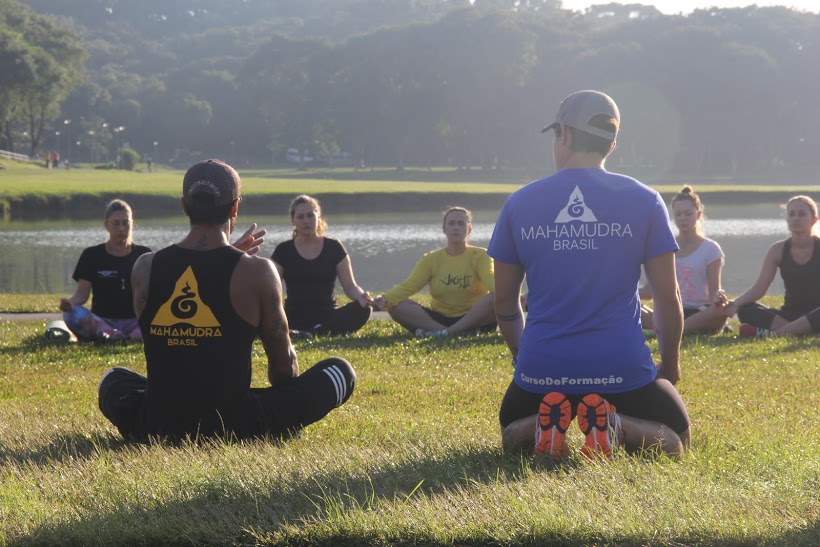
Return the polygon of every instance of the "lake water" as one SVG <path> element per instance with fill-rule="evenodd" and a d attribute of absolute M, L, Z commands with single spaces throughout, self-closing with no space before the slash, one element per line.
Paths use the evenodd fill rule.
<path fill-rule="evenodd" d="M 52 222 L 13 222 L 0 225 L 0 293 L 72 293 L 75 286 L 71 276 L 82 249 L 106 240 L 106 234 L 101 221 L 89 222 L 56 221 Z M 421 255 L 444 245 L 440 214 L 412 214 L 402 213 L 328 217 L 329 227 L 327 235 L 341 239 L 348 249 L 358 284 L 373 293 L 385 291 L 405 278 Z M 729 294 L 739 294 L 756 280 L 763 256 L 772 243 L 789 235 L 777 205 L 711 206 L 707 211 L 709 217 L 704 226 L 706 235 L 720 243 L 726 256 L 726 264 L 723 270 L 723 286 Z M 181 239 L 188 231 L 185 221 L 182 217 L 171 219 L 136 219 L 135 241 L 157 250 Z M 289 218 L 282 216 L 249 219 L 270 231 L 260 254 L 270 257 L 276 244 L 290 237 Z M 471 244 L 486 247 L 491 235 L 497 211 L 476 211 Z M 770 290 L 770 294 L 783 294 L 779 276 Z"/>

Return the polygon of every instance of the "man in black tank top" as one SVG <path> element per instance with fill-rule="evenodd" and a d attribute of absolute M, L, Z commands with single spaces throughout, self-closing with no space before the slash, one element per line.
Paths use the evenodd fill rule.
<path fill-rule="evenodd" d="M 215 436 L 242 439 L 264 436 L 285 437 L 318 420 L 350 398 L 357 377 L 349 362 L 337 357 L 325 359 L 300 375 L 295 351 L 291 343 L 283 307 L 281 282 L 272 261 L 255 255 L 266 231 L 255 232 L 255 224 L 231 247 L 229 240 L 236 223 L 241 187 L 240 177 L 232 167 L 218 160 L 207 160 L 192 166 L 184 176 L 182 206 L 191 223 L 189 234 L 180 242 L 159 251 L 141 256 L 134 266 L 132 276 L 135 309 L 144 338 L 147 377 L 120 366 L 107 371 L 99 386 L 99 408 L 127 439 L 143 443 L 153 437 L 172 440 Z M 261 339 L 268 361 L 269 388 L 251 388 L 252 346 L 257 335 Z"/>

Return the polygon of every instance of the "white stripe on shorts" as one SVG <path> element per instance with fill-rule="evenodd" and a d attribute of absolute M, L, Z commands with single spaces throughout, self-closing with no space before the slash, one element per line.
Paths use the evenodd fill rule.
<path fill-rule="evenodd" d="M 336 407 L 341 406 L 346 392 L 346 386 L 343 375 L 336 365 L 326 368 L 323 372 L 327 374 L 333 383 L 337 396 L 337 402 Z"/>

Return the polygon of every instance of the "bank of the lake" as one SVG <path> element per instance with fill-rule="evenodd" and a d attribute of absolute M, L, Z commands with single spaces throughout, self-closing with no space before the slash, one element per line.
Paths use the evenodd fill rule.
<path fill-rule="evenodd" d="M 351 169 L 317 170 L 306 172 L 292 169 L 243 171 L 243 213 L 266 214 L 286 211 L 289 202 L 295 194 L 306 193 L 319 197 L 325 208 L 339 214 L 383 212 L 412 212 L 438 210 L 449 204 L 457 204 L 479 210 L 498 210 L 511 192 L 541 175 L 533 170 L 461 171 L 452 169 L 356 171 Z M 25 167 L 13 167 L 0 171 L 0 218 L 4 220 L 83 219 L 97 218 L 106 203 L 115 198 L 126 199 L 143 218 L 179 215 L 179 193 L 183 170 L 167 170 L 151 173 L 114 170 L 104 171 L 85 169 L 59 170 Z M 820 192 L 820 185 L 797 182 L 771 185 L 768 181 L 708 180 L 644 180 L 668 199 L 685 183 L 691 183 L 706 202 L 712 204 L 781 203 L 799 192 L 814 195 Z"/>

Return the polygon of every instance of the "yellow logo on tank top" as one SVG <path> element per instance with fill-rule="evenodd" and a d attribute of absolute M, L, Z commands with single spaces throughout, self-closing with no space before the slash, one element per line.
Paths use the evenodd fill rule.
<path fill-rule="evenodd" d="M 159 309 L 151 323 L 150 335 L 166 337 L 169 346 L 198 346 L 196 339 L 221 336 L 220 324 L 211 310 L 200 298 L 197 280 L 190 265 L 177 281 L 172 295 Z"/>

